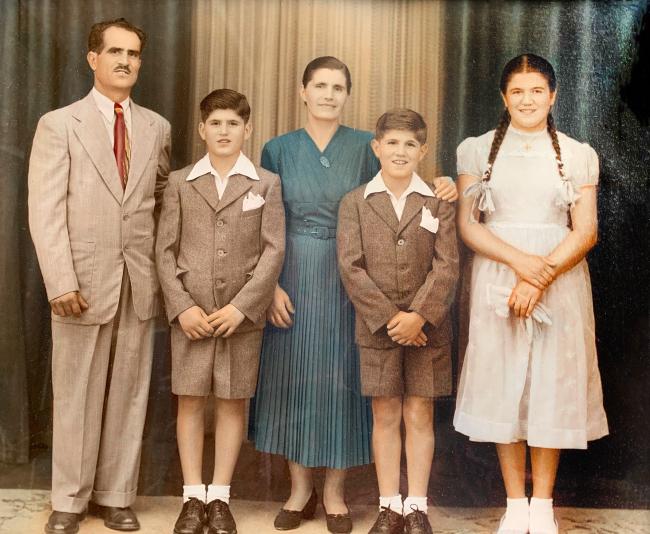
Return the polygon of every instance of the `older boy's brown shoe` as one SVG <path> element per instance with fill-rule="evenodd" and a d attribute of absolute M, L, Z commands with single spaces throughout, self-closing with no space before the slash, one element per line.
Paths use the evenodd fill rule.
<path fill-rule="evenodd" d="M 403 516 L 387 507 L 382 507 L 377 519 L 371 528 L 368 534 L 403 534 L 404 530 L 404 520 Z"/>
<path fill-rule="evenodd" d="M 206 522 L 205 504 L 201 501 L 195 498 L 191 498 L 184 503 L 180 514 L 176 522 L 173 530 L 174 534 L 203 534 L 203 528 Z"/>
<path fill-rule="evenodd" d="M 415 509 L 404 517 L 404 534 L 432 534 L 432 530 L 428 518 L 427 514 L 419 510 Z"/>
<path fill-rule="evenodd" d="M 218 499 L 216 499 L 207 504 L 206 510 L 208 518 L 207 517 L 208 534 L 237 534 L 236 524 L 227 503 Z"/>

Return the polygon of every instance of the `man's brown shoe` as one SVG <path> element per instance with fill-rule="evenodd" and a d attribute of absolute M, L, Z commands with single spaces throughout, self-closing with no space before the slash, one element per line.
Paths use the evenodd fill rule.
<path fill-rule="evenodd" d="M 91 502 L 89 505 L 89 512 L 94 515 L 103 518 L 105 527 L 115 530 L 122 531 L 134 531 L 140 529 L 140 525 L 134 511 L 129 507 L 116 507 L 104 506 Z"/>
<path fill-rule="evenodd" d="M 79 523 L 85 518 L 85 513 L 72 513 L 68 512 L 52 511 L 44 528 L 44 532 L 47 534 L 76 534 L 79 530 Z"/>

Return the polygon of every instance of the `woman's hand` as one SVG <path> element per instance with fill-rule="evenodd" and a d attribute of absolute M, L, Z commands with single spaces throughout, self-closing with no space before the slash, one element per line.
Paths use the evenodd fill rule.
<path fill-rule="evenodd" d="M 555 265 L 545 257 L 523 253 L 515 255 L 515 259 L 511 261 L 510 266 L 515 272 L 520 280 L 525 281 L 541 290 L 546 289 L 553 281 L 556 275 Z"/>
<path fill-rule="evenodd" d="M 436 196 L 442 200 L 450 202 L 455 202 L 458 198 L 458 193 L 456 185 L 452 178 L 448 176 L 443 176 L 441 177 L 437 177 L 433 179 L 433 184 L 435 188 L 435 192 Z"/>
<path fill-rule="evenodd" d="M 295 311 L 294 307 L 287 293 L 278 285 L 276 285 L 272 302 L 267 311 L 267 319 L 275 326 L 281 328 L 289 328 L 293 323 L 291 316 Z"/>
<path fill-rule="evenodd" d="M 531 314 L 535 306 L 539 301 L 543 293 L 543 291 L 521 279 L 513 289 L 508 302 L 508 306 L 512 309 L 515 316 L 520 317 L 530 317 Z"/>

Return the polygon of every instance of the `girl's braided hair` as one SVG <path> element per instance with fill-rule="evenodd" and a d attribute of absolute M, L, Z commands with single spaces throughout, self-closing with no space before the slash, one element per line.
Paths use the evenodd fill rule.
<path fill-rule="evenodd" d="M 514 74 L 518 73 L 537 72 L 546 78 L 550 91 L 555 92 L 557 85 L 556 75 L 552 66 L 546 59 L 531 53 L 520 55 L 510 60 L 504 67 L 500 81 L 500 92 L 505 95 L 509 81 Z M 489 155 L 487 167 L 483 175 L 483 180 L 489 181 L 491 176 L 494 162 L 511 120 L 509 112 L 505 108 L 496 128 Z M 549 112 L 547 119 L 547 130 L 551 138 L 552 144 L 555 151 L 559 174 L 563 180 L 565 177 L 556 127 L 552 114 Z"/>

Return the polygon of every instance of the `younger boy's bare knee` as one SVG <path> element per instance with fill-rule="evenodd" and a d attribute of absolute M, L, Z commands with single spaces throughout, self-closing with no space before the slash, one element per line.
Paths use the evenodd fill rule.
<path fill-rule="evenodd" d="M 202 415 L 205 408 L 207 398 L 203 396 L 178 395 L 178 410 L 179 414 L 191 415 L 200 413 Z"/>
<path fill-rule="evenodd" d="M 409 396 L 404 398 L 403 407 L 403 415 L 405 426 L 407 430 L 411 429 L 417 431 L 429 431 L 433 432 L 433 402 L 431 398 L 413 396 Z"/>
<path fill-rule="evenodd" d="M 372 403 L 373 419 L 373 424 L 375 429 L 384 430 L 399 428 L 401 424 L 402 412 L 402 401 L 401 397 L 373 397 Z"/>

